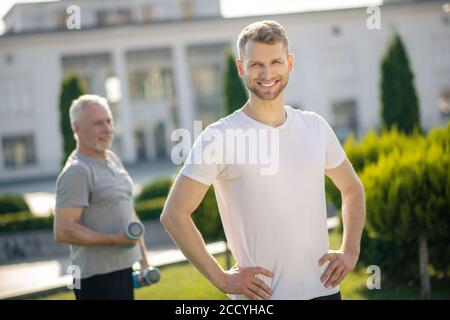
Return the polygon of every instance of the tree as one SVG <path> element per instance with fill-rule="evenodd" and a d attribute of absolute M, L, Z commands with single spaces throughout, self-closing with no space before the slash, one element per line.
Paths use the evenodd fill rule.
<path fill-rule="evenodd" d="M 408 134 L 412 132 L 415 126 L 420 129 L 420 120 L 418 100 L 413 82 L 414 76 L 410 68 L 409 61 L 405 47 L 399 35 L 395 34 L 389 45 L 388 49 L 382 60 L 381 69 L 381 109 L 383 125 L 390 129 L 392 125 L 396 124 L 398 129 Z"/>
<path fill-rule="evenodd" d="M 87 92 L 83 83 L 77 76 L 73 75 L 68 75 L 63 79 L 61 90 L 59 103 L 60 111 L 60 128 L 63 139 L 63 152 L 62 165 L 63 167 L 70 153 L 74 150 L 76 146 L 76 142 L 74 138 L 71 126 L 69 115 L 69 109 L 71 105 L 72 101 L 76 99 Z"/>
<path fill-rule="evenodd" d="M 450 166 L 450 154 L 438 143 L 428 140 L 426 144 L 417 140 L 417 147 L 402 154 L 399 150 L 395 150 L 386 156 L 382 156 L 377 163 L 366 167 L 361 177 L 365 188 L 367 207 L 367 224 L 369 232 L 376 238 L 383 239 L 399 245 L 398 247 L 408 251 L 411 244 L 416 246 L 422 297 L 429 298 L 431 293 L 429 271 L 429 245 L 443 239 L 448 239 L 448 233 L 450 229 L 450 201 L 450 174 L 448 170 Z M 393 254 L 403 254 L 401 251 Z M 402 264 L 402 268 L 408 267 Z"/>
<path fill-rule="evenodd" d="M 224 86 L 224 90 L 225 112 L 227 116 L 242 107 L 246 102 L 248 98 L 247 91 L 244 86 L 238 72 L 235 62 L 234 55 L 229 48 L 226 55 L 226 68 Z"/>

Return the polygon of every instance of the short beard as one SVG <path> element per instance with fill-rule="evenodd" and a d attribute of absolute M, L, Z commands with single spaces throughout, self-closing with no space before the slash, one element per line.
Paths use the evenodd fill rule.
<path fill-rule="evenodd" d="M 274 100 L 281 94 L 287 85 L 288 81 L 288 76 L 286 76 L 285 81 L 281 83 L 279 90 L 275 92 L 270 94 L 270 96 L 267 96 L 267 94 L 262 93 L 257 89 L 258 83 L 254 86 L 252 86 L 246 79 L 246 85 L 247 89 L 255 95 L 260 99 L 265 101 L 269 101 Z"/>
<path fill-rule="evenodd" d="M 112 144 L 112 140 L 110 141 L 106 147 L 101 147 L 103 146 L 99 143 L 97 141 L 94 145 L 94 149 L 98 152 L 104 152 L 109 149 L 110 149 Z"/>

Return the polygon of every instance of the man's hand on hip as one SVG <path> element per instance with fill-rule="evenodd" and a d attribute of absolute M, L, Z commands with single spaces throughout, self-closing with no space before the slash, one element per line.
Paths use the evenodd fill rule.
<path fill-rule="evenodd" d="M 319 266 L 322 266 L 326 261 L 330 262 L 328 266 L 323 273 L 320 279 L 325 287 L 335 287 L 344 279 L 346 275 L 354 269 L 358 260 L 358 254 L 351 252 L 347 252 L 343 250 L 330 250 L 330 252 L 322 257 L 319 261 Z"/>
<path fill-rule="evenodd" d="M 233 294 L 244 294 L 248 298 L 254 300 L 260 299 L 267 300 L 272 293 L 272 290 L 261 280 L 257 278 L 258 273 L 269 277 L 273 277 L 272 273 L 269 271 L 259 267 L 240 268 L 240 267 L 236 265 L 228 271 L 225 272 L 225 276 L 223 284 L 219 287 L 223 292 Z"/>

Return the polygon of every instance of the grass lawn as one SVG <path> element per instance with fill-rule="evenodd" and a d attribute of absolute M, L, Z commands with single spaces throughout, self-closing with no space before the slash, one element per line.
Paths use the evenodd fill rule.
<path fill-rule="evenodd" d="M 217 289 L 189 263 L 182 263 L 161 268 L 161 281 L 154 285 L 141 288 L 135 290 L 135 299 L 142 300 L 218 300 L 229 299 L 226 295 Z M 43 299 L 62 300 L 74 299 L 74 293 L 66 291 L 45 297 Z M 223 267 L 225 265 L 225 255 L 216 256 Z"/>
<path fill-rule="evenodd" d="M 203 299 L 208 300 L 219 300 L 228 299 L 226 295 L 218 290 L 197 271 L 194 267 L 187 263 L 183 263 L 162 268 L 162 277 L 161 282 L 156 285 L 135 290 L 135 298 L 145 300 L 149 299 L 154 300 L 178 300 L 182 299 L 191 300 Z M 366 286 L 366 282 L 370 274 L 366 274 L 366 268 L 359 268 L 348 275 L 340 285 L 343 299 L 350 300 L 359 299 L 420 299 L 420 289 L 416 286 L 398 285 L 384 282 L 382 277 L 380 290 L 369 290 Z M 432 298 L 437 299 L 450 299 L 450 282 L 432 281 Z M 44 299 L 61 300 L 75 299 L 72 292 L 62 292 L 42 298 Z M 341 241 L 341 235 L 336 232 L 330 232 L 330 248 L 335 249 L 339 248 Z M 222 266 L 225 266 L 225 259 L 223 254 L 217 257 Z"/>

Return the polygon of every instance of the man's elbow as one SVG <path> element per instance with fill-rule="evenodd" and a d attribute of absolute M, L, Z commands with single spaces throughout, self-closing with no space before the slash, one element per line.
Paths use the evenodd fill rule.
<path fill-rule="evenodd" d="M 54 241 L 59 242 L 64 242 L 62 232 L 56 229 L 55 229 L 53 233 L 53 235 Z"/>
<path fill-rule="evenodd" d="M 364 187 L 361 181 L 358 179 L 344 190 L 342 193 L 344 197 L 347 196 L 365 198 L 365 194 Z"/>
<path fill-rule="evenodd" d="M 57 227 L 55 227 L 53 233 L 54 241 L 62 243 L 68 243 L 68 239 L 67 238 L 68 232 L 61 227 L 59 226 Z"/>
<path fill-rule="evenodd" d="M 365 192 L 363 183 L 358 178 L 358 182 L 356 188 L 356 189 L 359 195 L 363 198 L 365 198 Z"/>
<path fill-rule="evenodd" d="M 166 210 L 164 210 L 161 215 L 160 218 L 160 223 L 167 229 L 169 228 L 173 220 L 173 214 Z"/>
<path fill-rule="evenodd" d="M 165 209 L 161 215 L 160 217 L 160 221 L 166 230 L 170 230 L 174 228 L 174 226 L 178 224 L 182 220 L 184 216 L 189 216 L 184 214 L 179 210 L 169 210 Z"/>

